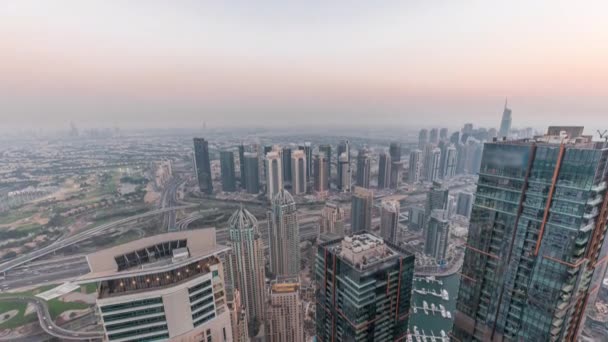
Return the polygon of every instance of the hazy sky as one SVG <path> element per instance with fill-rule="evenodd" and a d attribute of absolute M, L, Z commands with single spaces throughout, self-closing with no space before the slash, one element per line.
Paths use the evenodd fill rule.
<path fill-rule="evenodd" d="M 578 123 L 608 128 L 608 1 L 440 1 L 304 1 L 297 5 L 289 1 L 70 0 L 7 0 L 0 3 L 0 128 L 38 126 L 67 127 L 70 120 L 79 125 L 118 125 L 126 127 L 189 127 L 206 121 L 208 125 L 242 125 L 257 122 L 261 125 L 324 124 L 428 126 L 434 124 L 459 126 L 466 121 L 498 127 L 505 96 L 509 97 L 514 126 Z"/>

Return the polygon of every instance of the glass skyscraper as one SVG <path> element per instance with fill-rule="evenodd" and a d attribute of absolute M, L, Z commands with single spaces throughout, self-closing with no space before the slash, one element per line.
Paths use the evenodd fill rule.
<path fill-rule="evenodd" d="M 232 192 L 236 191 L 236 179 L 235 172 L 234 153 L 230 151 L 221 151 L 220 154 L 221 178 L 222 180 L 222 190 L 225 192 Z"/>
<path fill-rule="evenodd" d="M 530 141 L 488 142 L 484 148 L 476 194 L 471 215 L 468 239 L 456 312 L 453 336 L 457 341 L 575 341 L 582 326 L 589 297 L 597 288 L 591 282 L 595 272 L 605 269 L 605 259 L 600 259 L 599 253 L 604 241 L 608 212 L 608 194 L 606 190 L 608 178 L 608 144 L 591 142 L 589 137 L 546 136 Z"/>
<path fill-rule="evenodd" d="M 209 142 L 202 138 L 193 138 L 194 146 L 194 164 L 198 182 L 200 191 L 208 194 L 212 194 L 213 190 L 212 179 L 210 165 L 210 160 L 208 143 Z"/>

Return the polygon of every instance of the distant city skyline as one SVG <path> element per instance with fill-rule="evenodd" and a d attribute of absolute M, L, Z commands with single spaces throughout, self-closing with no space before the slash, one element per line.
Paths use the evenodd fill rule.
<path fill-rule="evenodd" d="M 498 129 L 505 96 L 513 110 L 513 127 L 544 127 L 548 121 L 557 124 L 577 124 L 599 129 L 608 109 L 608 67 L 605 62 L 608 58 L 608 31 L 605 25 L 606 2 L 580 4 L 563 1 L 534 1 L 501 3 L 430 3 L 386 1 L 382 4 L 360 1 L 296 4 L 273 2 L 265 4 L 236 3 L 231 5 L 203 3 L 197 1 L 129 3 L 114 1 L 68 1 L 48 3 L 24 0 L 6 3 L 0 11 L 0 54 L 0 115 L 3 130 L 34 128 L 58 129 L 68 127 L 71 120 L 79 127 L 166 128 L 202 126 L 204 120 L 209 127 L 247 126 L 278 127 L 295 123 L 313 125 L 318 121 L 328 125 L 459 127 L 465 122 Z"/>

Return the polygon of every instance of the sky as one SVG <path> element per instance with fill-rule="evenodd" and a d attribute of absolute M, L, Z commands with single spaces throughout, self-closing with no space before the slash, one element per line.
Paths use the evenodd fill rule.
<path fill-rule="evenodd" d="M 135 0 L 19 0 L 0 3 L 0 128 L 67 128 L 72 120 L 77 126 L 164 127 L 219 126 L 368 125 L 413 127 L 439 125 L 459 128 L 465 122 L 498 128 L 506 96 L 513 111 L 513 126 L 543 127 L 552 124 L 578 124 L 608 129 L 608 1 L 441 1 L 269 1 Z"/>

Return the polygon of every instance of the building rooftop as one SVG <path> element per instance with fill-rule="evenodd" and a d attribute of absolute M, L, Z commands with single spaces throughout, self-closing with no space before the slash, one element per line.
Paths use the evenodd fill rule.
<path fill-rule="evenodd" d="M 328 242 L 328 248 L 334 252 L 339 258 L 360 270 L 364 270 L 371 267 L 391 259 L 399 257 L 401 255 L 408 255 L 410 254 L 386 242 L 381 238 L 369 233 L 361 233 L 348 236 L 341 239 Z"/>

